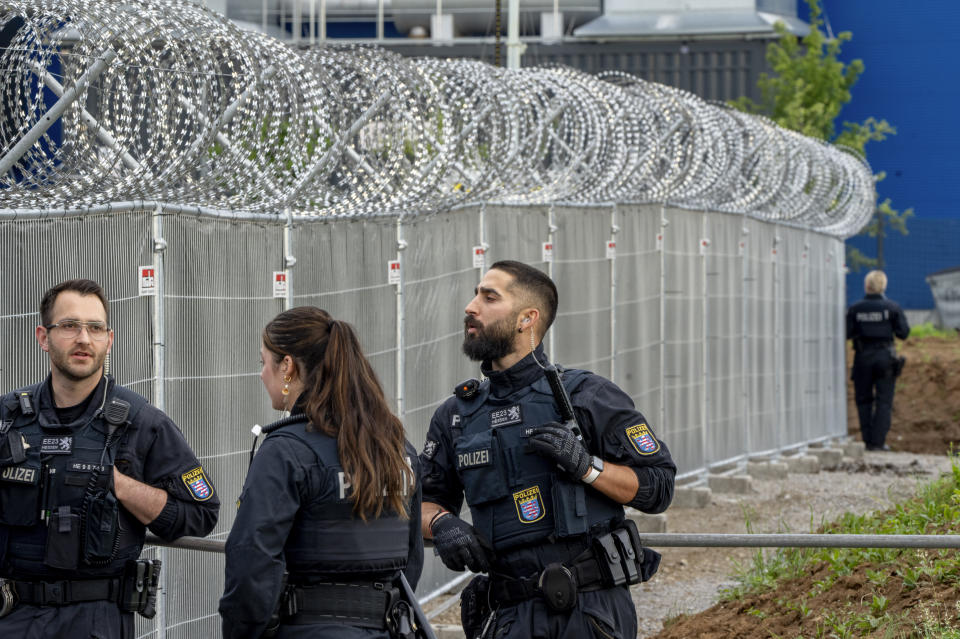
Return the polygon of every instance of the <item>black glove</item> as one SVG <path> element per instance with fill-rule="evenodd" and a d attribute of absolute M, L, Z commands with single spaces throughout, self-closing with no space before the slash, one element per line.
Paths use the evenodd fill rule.
<path fill-rule="evenodd" d="M 534 452 L 554 460 L 566 472 L 578 481 L 586 475 L 591 465 L 591 455 L 582 443 L 570 429 L 556 422 L 550 422 L 532 429 L 529 439 L 529 443 Z"/>
<path fill-rule="evenodd" d="M 445 513 L 436 519 L 431 528 L 435 547 L 443 563 L 453 571 L 462 571 L 467 568 L 474 572 L 489 572 L 493 548 L 476 531 L 471 525 L 451 513 Z"/>

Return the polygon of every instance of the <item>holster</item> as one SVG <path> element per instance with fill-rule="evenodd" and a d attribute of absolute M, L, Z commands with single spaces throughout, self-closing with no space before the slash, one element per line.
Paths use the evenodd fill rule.
<path fill-rule="evenodd" d="M 161 560 L 138 559 L 126 562 L 122 579 L 121 593 L 118 605 L 121 610 L 129 612 L 136 612 L 148 619 L 152 619 L 156 614 L 156 600 L 161 570 Z"/>
<path fill-rule="evenodd" d="M 490 578 L 484 575 L 479 575 L 470 581 L 460 594 L 461 606 L 461 622 L 466 639 L 475 639 L 480 636 L 484 622 L 491 612 L 488 600 Z"/>
<path fill-rule="evenodd" d="M 900 377 L 906 362 L 906 358 L 903 356 L 898 356 L 894 358 L 893 368 L 894 378 Z"/>

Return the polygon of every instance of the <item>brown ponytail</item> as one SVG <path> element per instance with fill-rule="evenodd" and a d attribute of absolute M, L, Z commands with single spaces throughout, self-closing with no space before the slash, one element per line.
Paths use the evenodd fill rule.
<path fill-rule="evenodd" d="M 276 355 L 277 362 L 288 354 L 296 362 L 304 383 L 303 395 L 300 399 L 310 420 L 307 430 L 322 432 L 336 438 L 340 461 L 351 482 L 355 513 L 365 520 L 382 514 L 385 504 L 403 516 L 407 516 L 407 495 L 412 492 L 414 478 L 405 458 L 403 426 L 388 406 L 376 374 L 363 353 L 353 328 L 346 322 L 335 320 L 325 311 L 315 307 L 298 307 L 281 313 L 266 326 L 263 333 L 263 345 Z"/>

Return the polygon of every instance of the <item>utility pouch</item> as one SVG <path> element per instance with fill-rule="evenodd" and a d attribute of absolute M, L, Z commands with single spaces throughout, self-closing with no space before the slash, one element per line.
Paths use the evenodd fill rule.
<path fill-rule="evenodd" d="M 74 570 L 78 567 L 80 552 L 80 515 L 72 513 L 69 506 L 61 506 L 51 511 L 47 526 L 47 536 L 44 560 L 45 565 L 53 568 L 65 570 Z"/>
<path fill-rule="evenodd" d="M 627 518 L 612 534 L 617 538 L 618 546 L 622 547 L 621 554 L 625 561 L 629 585 L 649 581 L 657 571 L 661 560 L 661 555 L 653 550 L 642 546 L 638 530 L 634 521 Z M 633 573 L 629 566 L 630 562 L 634 564 L 639 574 Z"/>
<path fill-rule="evenodd" d="M 571 611 L 577 604 L 577 583 L 576 579 L 569 569 L 559 563 L 550 563 L 541 573 L 538 586 L 547 604 L 548 609 L 557 613 Z"/>
<path fill-rule="evenodd" d="M 109 562 L 113 557 L 117 541 L 119 508 L 117 499 L 110 490 L 102 489 L 95 489 L 92 493 L 88 493 L 84 498 L 83 557 L 85 563 L 93 565 Z"/>
<path fill-rule="evenodd" d="M 461 605 L 461 621 L 466 639 L 475 639 L 480 636 L 485 619 L 489 616 L 491 611 L 488 602 L 489 577 L 481 575 L 474 578 L 463 590 L 460 595 Z"/>
<path fill-rule="evenodd" d="M 18 431 L 12 430 L 7 424 L 6 429 L 0 428 L 0 466 L 10 466 L 19 464 L 26 460 L 26 455 L 23 436 Z"/>
<path fill-rule="evenodd" d="M 17 604 L 17 595 L 12 582 L 6 579 L 0 578 L 0 619 L 10 614 Z"/>
<path fill-rule="evenodd" d="M 593 543 L 594 551 L 601 574 L 603 586 L 610 587 L 621 586 L 627 582 L 627 577 L 622 564 L 621 555 L 612 533 L 608 533 L 594 539 Z"/>
<path fill-rule="evenodd" d="M 906 362 L 906 358 L 903 356 L 899 356 L 894 358 L 893 369 L 894 377 L 896 378 L 900 376 L 902 372 Z"/>

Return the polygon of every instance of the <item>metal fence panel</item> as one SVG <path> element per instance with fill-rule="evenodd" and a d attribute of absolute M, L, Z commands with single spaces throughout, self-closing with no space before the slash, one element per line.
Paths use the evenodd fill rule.
<path fill-rule="evenodd" d="M 6 256 L 0 276 L 0 326 L 5 344 L 0 379 L 5 390 L 42 379 L 47 365 L 33 339 L 40 295 L 59 280 L 84 274 L 103 283 L 111 299 L 112 324 L 117 334 L 112 366 L 120 381 L 161 404 L 181 428 L 216 483 L 223 505 L 215 536 L 224 539 L 234 519 L 236 499 L 246 473 L 251 426 L 277 418 L 258 379 L 260 330 L 287 305 L 314 304 L 353 324 L 393 406 L 402 416 L 410 441 L 421 448 L 431 416 L 456 382 L 479 372 L 461 353 L 463 310 L 484 269 L 474 266 L 474 247 L 485 247 L 485 266 L 499 259 L 519 259 L 552 272 L 560 292 L 560 314 L 551 335 L 557 361 L 612 377 L 633 399 L 671 449 L 683 475 L 696 475 L 717 463 L 761 452 L 774 452 L 845 431 L 842 242 L 834 237 L 736 215 L 623 204 L 612 206 L 472 206 L 451 212 L 402 220 L 380 218 L 254 223 L 181 214 L 156 217 L 156 211 L 0 222 L 0 254 Z M 216 602 L 222 587 L 222 558 L 148 547 L 145 553 L 165 559 L 164 610 L 155 622 L 138 621 L 138 635 L 173 637 L 219 636 Z M 155 262 L 153 221 L 159 221 L 163 241 L 160 299 L 137 296 L 137 267 Z M 419 592 L 429 592 L 454 578 L 430 552 Z M 273 297 L 273 273 L 288 270 L 289 297 Z M 388 261 L 402 261 L 400 285 L 388 283 Z M 554 261 L 544 261 L 543 243 L 554 243 Z M 163 377 L 162 395 L 155 394 L 155 375 Z"/>

